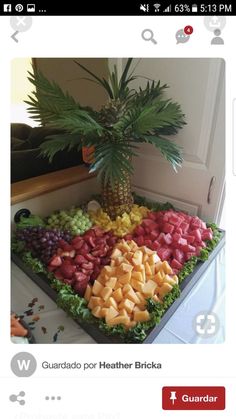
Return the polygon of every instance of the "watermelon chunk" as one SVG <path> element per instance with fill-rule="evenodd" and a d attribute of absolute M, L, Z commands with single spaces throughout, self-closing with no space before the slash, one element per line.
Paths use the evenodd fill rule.
<path fill-rule="evenodd" d="M 164 233 L 168 233 L 172 234 L 174 230 L 174 226 L 169 223 L 165 222 L 167 223 L 164 223 L 163 228 L 164 229 L 162 229 Z"/>
<path fill-rule="evenodd" d="M 170 235 L 169 233 L 165 235 L 164 240 L 167 245 L 170 245 L 172 242 L 173 241 L 172 238 L 171 233 Z"/>
<path fill-rule="evenodd" d="M 175 259 L 173 259 L 171 263 L 171 268 L 178 270 L 178 271 L 182 269 L 183 265 Z"/>
<path fill-rule="evenodd" d="M 170 260 L 169 259 L 172 254 L 172 249 L 168 248 L 167 248 L 162 247 L 158 249 L 157 252 L 158 255 L 162 261 L 166 260 Z"/>

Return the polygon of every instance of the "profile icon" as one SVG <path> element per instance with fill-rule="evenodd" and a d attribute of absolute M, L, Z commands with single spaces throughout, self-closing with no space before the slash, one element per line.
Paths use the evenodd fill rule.
<path fill-rule="evenodd" d="M 212 39 L 211 44 L 214 45 L 223 45 L 224 43 L 223 37 L 222 39 L 221 36 L 221 31 L 218 27 L 218 29 L 215 29 L 214 32 L 215 37 Z"/>

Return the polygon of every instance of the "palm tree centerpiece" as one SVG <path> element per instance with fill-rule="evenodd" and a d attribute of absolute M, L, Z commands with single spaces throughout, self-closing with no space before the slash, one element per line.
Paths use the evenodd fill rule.
<path fill-rule="evenodd" d="M 90 172 L 96 172 L 101 184 L 102 206 L 112 219 L 119 215 L 130 211 L 133 203 L 131 188 L 131 176 L 133 172 L 132 158 L 137 154 L 137 150 L 141 143 L 149 143 L 156 147 L 175 169 L 182 164 L 182 156 L 180 147 L 164 136 L 176 134 L 185 123 L 185 117 L 179 104 L 169 99 L 164 99 L 163 94 L 168 87 L 158 82 L 148 80 L 145 87 L 137 90 L 131 89 L 129 84 L 138 78 L 131 69 L 132 59 L 129 58 L 119 79 L 116 65 L 109 73 L 108 80 L 102 79 L 78 62 L 74 62 L 90 76 L 86 79 L 101 85 L 109 96 L 107 101 L 100 111 L 96 111 L 89 107 L 83 107 L 71 96 L 63 91 L 57 83 L 49 81 L 39 70 L 29 73 L 29 79 L 36 88 L 26 102 L 29 106 L 28 110 L 34 120 L 38 121 L 43 125 L 61 129 L 64 133 L 51 136 L 41 146 L 41 155 L 49 158 L 50 162 L 58 151 L 75 149 L 79 151 L 83 147 L 93 147 L 93 160 L 90 166 Z"/>

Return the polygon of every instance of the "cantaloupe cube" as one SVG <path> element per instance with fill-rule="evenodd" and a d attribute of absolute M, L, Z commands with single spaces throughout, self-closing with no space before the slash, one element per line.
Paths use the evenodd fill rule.
<path fill-rule="evenodd" d="M 118 306 L 116 301 L 113 297 L 109 297 L 105 302 L 104 307 L 110 308 L 108 307 L 113 307 L 117 310 L 118 310 Z"/>
<path fill-rule="evenodd" d="M 131 284 L 125 284 L 122 289 L 122 291 L 123 295 L 130 291 L 132 288 Z"/>
<path fill-rule="evenodd" d="M 125 273 L 129 273 L 133 270 L 133 266 L 131 264 L 122 262 L 122 264 L 120 266 L 120 270 Z"/>
<path fill-rule="evenodd" d="M 124 284 L 128 284 L 130 282 L 131 278 L 131 272 L 132 271 L 128 272 L 122 275 L 119 275 L 118 279 L 119 283 Z"/>
<path fill-rule="evenodd" d="M 132 320 L 126 325 L 129 329 L 130 328 L 135 327 L 137 323 L 136 321 Z"/>
<path fill-rule="evenodd" d="M 119 311 L 119 312 L 121 316 L 125 316 L 130 318 L 130 317 L 126 310 L 124 308 Z"/>
<path fill-rule="evenodd" d="M 135 304 L 130 300 L 128 299 L 126 299 L 122 301 L 119 305 L 119 309 L 125 308 L 124 309 L 128 312 L 126 313 L 131 313 L 133 310 Z"/>
<path fill-rule="evenodd" d="M 147 262 L 149 258 L 149 255 L 145 253 L 144 255 L 143 253 L 143 263 Z"/>
<path fill-rule="evenodd" d="M 156 263 L 155 264 L 155 273 L 158 273 L 161 269 L 162 271 L 162 261 L 161 260 Z"/>
<path fill-rule="evenodd" d="M 113 308 L 115 307 L 112 307 L 108 308 L 108 310 L 106 314 L 105 321 L 106 319 L 106 323 L 107 323 L 112 319 L 119 315 L 119 312 L 115 309 Z"/>
<path fill-rule="evenodd" d="M 122 254 L 122 253 L 120 249 L 116 248 L 115 248 L 112 253 L 111 255 L 111 259 L 115 259 L 123 255 Z"/>
<path fill-rule="evenodd" d="M 166 275 L 164 281 L 164 282 L 168 283 L 173 286 L 174 285 L 176 284 L 175 280 L 167 274 Z"/>
<path fill-rule="evenodd" d="M 111 295 L 113 291 L 111 287 L 104 287 L 100 294 L 102 298 L 106 301 Z"/>
<path fill-rule="evenodd" d="M 130 263 L 132 262 L 133 254 L 133 252 L 126 252 L 124 255 L 125 259 Z"/>
<path fill-rule="evenodd" d="M 148 261 L 150 265 L 154 265 L 158 263 L 160 260 L 159 255 L 158 257 L 157 253 L 153 253 L 155 254 L 150 255 Z"/>
<path fill-rule="evenodd" d="M 136 250 L 132 259 L 132 261 L 133 265 L 138 266 L 136 265 L 141 265 L 143 260 L 143 254 L 140 250 Z"/>
<path fill-rule="evenodd" d="M 131 278 L 131 284 L 133 288 L 137 291 L 142 292 L 143 290 L 144 283 L 136 280 L 136 279 Z"/>
<path fill-rule="evenodd" d="M 154 254 L 155 252 L 150 249 L 147 247 L 145 246 L 143 246 L 139 249 L 144 253 L 150 255 Z"/>
<path fill-rule="evenodd" d="M 92 311 L 93 316 L 97 317 L 98 318 L 102 317 L 101 316 L 101 307 L 99 306 L 97 306 L 93 308 Z"/>
<path fill-rule="evenodd" d="M 140 301 L 140 303 L 146 305 L 146 300 L 143 294 L 141 293 L 143 292 L 138 292 L 140 291 L 136 292 L 136 294 Z"/>
<path fill-rule="evenodd" d="M 140 282 L 144 282 L 144 278 L 143 277 L 142 272 L 134 272 L 133 270 L 132 275 L 131 277 L 136 280 Z"/>
<path fill-rule="evenodd" d="M 108 265 L 105 265 L 103 269 L 106 275 L 107 274 L 109 277 L 114 276 L 115 276 L 115 271 L 116 271 L 115 267 L 112 267 Z"/>
<path fill-rule="evenodd" d="M 111 260 L 110 262 L 110 266 L 113 267 L 117 266 L 116 265 L 116 264 L 115 260 Z"/>
<path fill-rule="evenodd" d="M 95 280 L 93 285 L 92 290 L 93 295 L 98 296 L 99 296 L 104 287 L 103 286 L 99 281 Z"/>
<path fill-rule="evenodd" d="M 86 301 L 89 301 L 92 294 L 92 287 L 88 284 L 85 292 L 84 297 Z"/>
<path fill-rule="evenodd" d="M 130 323 L 129 317 L 125 316 L 120 316 L 122 315 L 115 317 L 111 319 L 110 319 L 107 321 L 108 325 L 112 326 L 114 325 L 121 324 L 125 325 L 129 324 L 129 321 Z"/>
<path fill-rule="evenodd" d="M 152 271 L 148 262 L 145 262 L 145 272 L 147 276 L 151 276 L 152 275 Z"/>
<path fill-rule="evenodd" d="M 139 304 L 140 302 L 140 301 L 135 292 L 133 289 L 129 290 L 125 295 L 126 299 L 127 298 L 136 304 Z"/>
<path fill-rule="evenodd" d="M 173 287 L 169 284 L 167 283 L 163 283 L 163 285 L 159 288 L 158 292 L 158 296 L 159 295 L 162 300 L 163 298 L 163 297 L 171 291 Z"/>
<path fill-rule="evenodd" d="M 116 267 L 120 266 L 123 262 L 124 261 L 124 257 L 122 256 L 118 257 L 115 259 L 115 265 Z"/>
<path fill-rule="evenodd" d="M 108 287 L 111 287 L 113 290 L 117 282 L 117 277 L 110 277 L 110 278 L 106 283 L 105 285 Z"/>
<path fill-rule="evenodd" d="M 145 270 L 144 265 L 142 264 L 140 265 L 134 266 L 133 271 L 134 273 L 134 271 L 137 272 L 143 272 L 141 271 Z"/>
<path fill-rule="evenodd" d="M 145 297 L 148 298 L 153 296 L 157 287 L 156 281 L 155 283 L 152 279 L 148 280 L 143 286 L 143 290 L 142 291 Z"/>
<path fill-rule="evenodd" d="M 107 313 L 109 309 L 110 308 L 102 307 L 101 306 L 100 315 L 101 319 L 102 318 L 106 317 Z"/>
<path fill-rule="evenodd" d="M 163 261 L 165 262 L 162 262 L 162 268 L 166 274 L 171 274 L 173 273 L 172 269 L 167 261 Z"/>
<path fill-rule="evenodd" d="M 139 322 L 144 322 L 149 320 L 150 319 L 150 315 L 148 311 L 146 310 L 142 311 L 135 311 L 134 314 L 134 321 Z"/>
<path fill-rule="evenodd" d="M 123 241 L 119 244 L 119 248 L 123 253 L 128 252 L 131 250 L 129 245 L 128 242 L 125 241 L 125 240 L 121 240 Z"/>
<path fill-rule="evenodd" d="M 103 302 L 104 303 L 102 298 L 101 297 L 91 296 L 91 297 L 89 301 L 88 308 L 90 308 L 92 310 L 94 307 L 99 306 L 103 306 Z"/>
<path fill-rule="evenodd" d="M 120 288 L 116 289 L 114 292 L 113 290 L 112 296 L 115 300 L 115 301 L 119 303 L 120 302 L 122 301 L 123 297 L 122 289 Z"/>
<path fill-rule="evenodd" d="M 155 302 L 162 303 L 162 302 L 158 297 L 157 295 L 154 295 L 152 298 Z"/>

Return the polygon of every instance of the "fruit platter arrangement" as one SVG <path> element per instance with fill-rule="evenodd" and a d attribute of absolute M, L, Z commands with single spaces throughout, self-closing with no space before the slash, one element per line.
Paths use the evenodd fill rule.
<path fill-rule="evenodd" d="M 57 301 L 58 306 L 64 310 L 99 342 L 120 343 L 143 343 L 150 342 L 150 336 L 155 337 L 206 268 L 207 262 L 223 242 L 224 234 L 215 224 L 207 224 L 198 217 L 174 209 L 172 205 L 155 203 L 135 195 L 131 211 L 113 219 L 99 206 L 99 197 L 94 201 L 96 205 L 84 204 L 79 208 L 74 207 L 66 210 L 60 210 L 43 219 L 27 210 L 20 210 L 15 217 L 16 225 L 12 239 L 12 257 L 33 279 L 37 276 L 37 283 Z"/>

